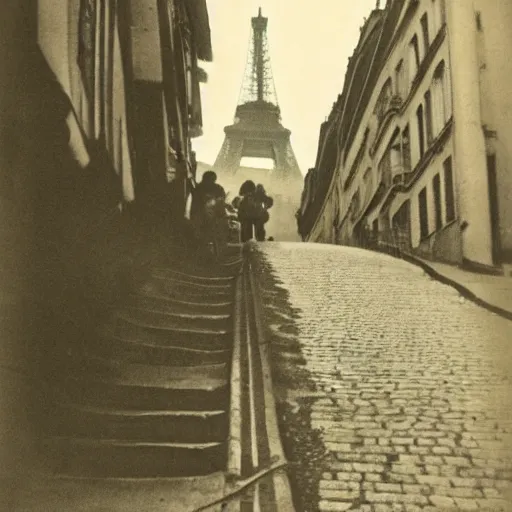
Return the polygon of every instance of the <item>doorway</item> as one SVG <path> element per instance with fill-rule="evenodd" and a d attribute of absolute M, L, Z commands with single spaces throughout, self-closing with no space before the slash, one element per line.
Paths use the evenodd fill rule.
<path fill-rule="evenodd" d="M 501 263 L 501 250 L 499 208 L 498 199 L 496 167 L 496 154 L 487 154 L 487 165 L 488 187 L 491 230 L 492 246 L 492 258 L 495 265 Z"/>

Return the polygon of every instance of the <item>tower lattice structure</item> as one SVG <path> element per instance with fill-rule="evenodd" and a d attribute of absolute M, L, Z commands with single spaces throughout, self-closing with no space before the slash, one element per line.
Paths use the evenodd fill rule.
<path fill-rule="evenodd" d="M 268 158 L 273 160 L 274 166 L 271 172 L 273 178 L 301 184 L 303 179 L 290 142 L 291 131 L 281 125 L 281 115 L 271 68 L 267 36 L 268 18 L 262 16 L 260 7 L 258 16 L 251 18 L 252 30 L 246 66 L 236 110 L 233 124 L 224 128 L 225 138 L 213 168 L 221 174 L 237 175 L 242 157 Z"/>

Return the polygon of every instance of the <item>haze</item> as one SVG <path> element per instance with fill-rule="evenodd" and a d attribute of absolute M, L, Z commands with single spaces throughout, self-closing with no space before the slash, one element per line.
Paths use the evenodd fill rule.
<path fill-rule="evenodd" d="M 212 64 L 202 63 L 209 76 L 208 83 L 202 86 L 204 135 L 193 142 L 199 160 L 212 165 L 221 147 L 224 137 L 223 127 L 232 123 L 242 83 L 251 31 L 250 18 L 257 15 L 258 7 L 262 7 L 262 15 L 268 17 L 268 37 L 272 69 L 284 126 L 292 131 L 291 142 L 303 175 L 314 165 L 317 150 L 319 127 L 329 113 L 335 99 L 341 92 L 348 59 L 357 44 L 364 19 L 376 5 L 376 0 L 318 0 L 314 2 L 307 0 L 208 0 L 214 59 Z"/>

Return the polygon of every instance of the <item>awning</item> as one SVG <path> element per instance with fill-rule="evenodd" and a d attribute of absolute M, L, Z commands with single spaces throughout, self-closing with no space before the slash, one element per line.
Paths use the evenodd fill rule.
<path fill-rule="evenodd" d="M 196 42 L 197 54 L 198 59 L 203 61 L 212 62 L 213 58 L 211 40 L 211 36 L 208 11 L 206 3 L 206 0 L 186 0 L 185 3 L 189 16 L 195 42 Z"/>

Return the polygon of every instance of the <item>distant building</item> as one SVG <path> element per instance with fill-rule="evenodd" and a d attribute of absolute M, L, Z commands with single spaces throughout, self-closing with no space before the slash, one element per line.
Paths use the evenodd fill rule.
<path fill-rule="evenodd" d="M 394 245 L 422 256 L 449 262 L 494 265 L 512 261 L 512 80 L 512 62 L 506 49 L 512 47 L 512 4 L 507 0 L 388 0 L 385 8 L 374 10 L 362 28 L 360 40 L 349 62 L 343 90 L 321 130 L 316 165 L 306 179 L 299 219 L 302 238 L 308 241 L 360 245 L 377 242 Z"/>

